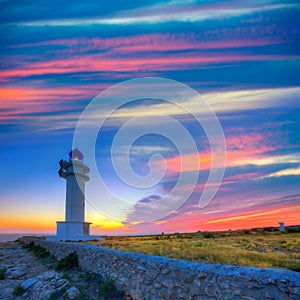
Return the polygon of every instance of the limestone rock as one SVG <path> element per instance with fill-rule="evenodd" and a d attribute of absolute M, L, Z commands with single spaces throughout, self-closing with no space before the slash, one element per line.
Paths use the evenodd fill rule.
<path fill-rule="evenodd" d="M 38 279 L 34 278 L 30 278 L 26 280 L 21 284 L 21 287 L 25 290 L 26 290 L 38 282 Z"/>
<path fill-rule="evenodd" d="M 69 281 L 65 279 L 62 279 L 60 274 L 54 271 L 48 271 L 34 278 L 30 278 L 24 281 L 21 285 L 26 291 L 26 298 L 23 293 L 22 298 L 27 299 L 31 299 L 40 300 L 47 299 L 53 294 L 58 292 L 69 284 Z"/>
<path fill-rule="evenodd" d="M 8 267 L 4 275 L 6 279 L 17 279 L 25 275 L 26 275 L 27 269 L 28 268 L 27 264 L 19 264 L 18 266 Z"/>
<path fill-rule="evenodd" d="M 74 286 L 73 286 L 67 290 L 65 294 L 67 295 L 69 299 L 73 299 L 77 297 L 78 295 L 79 297 L 80 291 Z"/>
<path fill-rule="evenodd" d="M 174 286 L 174 282 L 173 284 L 172 280 L 168 279 L 164 279 L 163 281 L 162 279 L 162 285 L 163 285 L 169 288 L 173 288 Z"/>

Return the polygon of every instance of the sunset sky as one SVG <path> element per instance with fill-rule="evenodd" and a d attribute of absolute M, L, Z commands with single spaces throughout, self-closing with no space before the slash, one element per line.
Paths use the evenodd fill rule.
<path fill-rule="evenodd" d="M 120 218 L 112 217 L 101 209 L 106 206 L 113 212 L 118 210 L 99 190 L 93 189 L 91 183 L 87 182 L 86 220 L 93 222 L 92 234 L 134 234 L 235 229 L 277 225 L 280 220 L 287 225 L 300 224 L 300 3 L 296 1 L 257 0 L 247 1 L 197 1 L 193 0 L 147 1 L 42 1 L 0 0 L 0 65 L 0 118 L 1 122 L 0 141 L 1 174 L 0 199 L 0 233 L 49 233 L 55 231 L 56 221 L 64 219 L 65 181 L 57 176 L 60 158 L 67 159 L 72 146 L 74 130 L 81 114 L 91 100 L 104 90 L 123 81 L 143 77 L 162 77 L 180 82 L 196 90 L 215 112 L 223 129 L 227 147 L 225 175 L 216 196 L 203 208 L 199 208 L 198 202 L 208 177 L 211 164 L 209 143 L 202 128 L 189 113 L 159 99 L 140 99 L 119 109 L 111 116 L 100 130 L 95 149 L 98 171 L 111 191 L 127 203 Z M 146 134 L 132 145 L 129 157 L 132 169 L 141 176 L 146 176 L 150 169 L 149 164 L 152 154 L 159 154 L 152 162 L 156 173 L 166 168 L 165 175 L 157 185 L 148 189 L 136 189 L 128 187 L 117 177 L 112 164 L 110 151 L 114 137 L 124 123 L 135 117 L 146 117 L 140 128 L 153 127 L 152 134 Z M 145 214 L 140 207 L 148 211 L 164 211 L 166 203 L 157 201 L 168 195 L 181 174 L 191 175 L 199 174 L 190 197 L 164 218 L 144 223 Z M 187 147 L 183 155 L 174 145 L 173 141 L 155 133 L 165 125 L 159 121 L 150 123 L 146 116 L 151 112 L 157 112 L 179 121 L 193 138 L 198 149 L 189 153 L 188 142 L 177 133 Z M 199 98 L 182 100 L 193 107 L 192 114 L 197 117 L 202 114 Z M 179 187 L 183 191 L 190 188 L 191 182 L 187 181 Z M 120 162 L 125 155 L 121 147 L 116 154 Z M 103 101 L 102 109 L 105 114 L 111 103 Z M 182 160 L 189 162 L 182 168 Z M 161 86 L 155 86 L 153 90 L 160 90 Z M 92 164 L 86 157 L 85 164 Z"/>

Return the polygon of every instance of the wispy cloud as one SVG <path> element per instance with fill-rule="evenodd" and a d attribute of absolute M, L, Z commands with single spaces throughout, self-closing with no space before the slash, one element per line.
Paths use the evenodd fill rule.
<path fill-rule="evenodd" d="M 199 22 L 209 20 L 215 20 L 233 17 L 238 17 L 255 13 L 284 9 L 290 9 L 300 6 L 296 3 L 291 3 L 289 4 L 273 4 L 259 5 L 251 7 L 242 7 L 215 5 L 217 6 L 191 6 L 186 8 L 182 5 L 177 9 L 168 10 L 166 6 L 158 6 L 148 7 L 141 9 L 136 9 L 127 11 L 120 14 L 114 14 L 108 18 L 104 17 L 98 18 L 94 17 L 70 19 L 53 19 L 21 22 L 15 23 L 11 23 L 11 25 L 26 26 L 78 26 L 101 25 L 127 25 L 154 24 L 177 21 L 184 22 Z"/>
<path fill-rule="evenodd" d="M 280 170 L 276 172 L 269 174 L 263 177 L 266 178 L 274 177 L 291 176 L 299 176 L 300 174 L 300 167 L 298 168 L 291 168 Z M 300 156 L 298 161 L 299 163 L 300 161 Z"/>
<path fill-rule="evenodd" d="M 21 64 L 16 68 L 12 68 L 7 70 L 3 70 L 0 74 L 0 81 L 6 82 L 8 77 L 25 77 L 37 75 L 56 74 L 86 72 L 104 72 L 102 71 L 117 72 L 142 71 L 149 70 L 176 70 L 197 69 L 199 65 L 208 66 L 211 64 L 223 63 L 276 60 L 299 59 L 300 55 L 283 55 L 285 54 L 269 55 L 235 54 L 236 55 L 227 54 L 221 55 L 207 54 L 200 56 L 197 54 L 192 54 L 188 56 L 182 54 L 178 55 L 171 54 L 165 57 L 156 57 L 116 58 L 111 59 L 101 54 L 92 54 L 88 56 L 84 55 L 65 59 L 56 59 L 45 62 L 29 62 Z"/>
<path fill-rule="evenodd" d="M 111 51 L 115 54 L 120 53 L 152 52 L 152 56 L 155 52 L 171 51 L 220 49 L 254 47 L 285 43 L 287 39 L 277 34 L 275 27 L 271 29 L 272 36 L 270 36 L 270 30 L 267 33 L 263 28 L 255 27 L 250 27 L 237 30 L 218 30 L 195 34 L 187 33 L 168 33 L 144 34 L 132 36 L 124 36 L 109 38 L 75 38 L 55 40 L 47 40 L 34 43 L 18 44 L 11 46 L 11 48 L 17 48 L 21 49 L 25 48 L 38 47 L 51 46 L 57 46 L 57 49 L 47 49 L 47 53 L 68 54 L 76 54 L 97 51 Z M 210 36 L 209 40 L 205 39 L 206 36 Z M 243 37 L 244 34 L 247 38 Z"/>
<path fill-rule="evenodd" d="M 256 165 L 271 164 L 282 162 L 294 162 L 295 155 L 285 156 L 273 156 L 268 152 L 278 149 L 279 145 L 275 147 L 269 144 L 268 140 L 272 137 L 267 137 L 260 133 L 252 134 L 243 133 L 243 134 L 230 137 L 226 139 L 227 148 L 226 159 L 226 164 L 227 168 L 230 167 L 252 164 Z M 151 163 L 159 169 L 162 163 L 162 169 L 166 167 L 170 174 L 185 172 L 191 172 L 201 170 L 210 170 L 212 163 L 211 151 L 204 151 L 206 152 L 192 153 L 174 156 L 163 160 L 157 160 Z M 219 158 L 213 158 L 216 160 Z"/>
<path fill-rule="evenodd" d="M 242 158 L 243 157 L 237 158 L 237 159 L 234 163 L 234 165 L 254 165 L 261 166 L 275 164 L 297 163 L 299 163 L 300 161 L 300 154 L 296 153 L 293 154 L 287 155 L 279 155 L 260 157 L 255 158 L 255 159 L 246 157 Z"/>
<path fill-rule="evenodd" d="M 196 97 L 192 99 L 182 96 L 178 104 L 182 104 L 184 107 L 184 103 L 188 102 L 188 106 L 191 112 L 195 115 L 206 113 L 205 108 L 201 103 L 205 100 L 211 108 L 217 113 L 224 113 L 231 112 L 234 118 L 234 112 L 235 112 L 266 108 L 282 107 L 282 99 L 285 99 L 285 106 L 295 106 L 298 102 L 298 95 L 300 91 L 300 87 L 288 88 L 260 89 L 244 90 L 228 91 L 224 90 L 217 92 L 212 92 L 203 94 L 202 97 Z M 175 105 L 168 102 L 154 102 L 150 104 L 148 103 L 134 107 L 125 107 L 115 112 L 111 117 L 117 119 L 125 119 L 143 116 L 145 117 L 154 115 L 158 113 L 162 115 L 174 116 L 182 116 L 188 113 L 179 105 Z M 228 142 L 230 145 L 234 142 L 239 145 L 242 138 L 243 145 L 248 140 L 254 136 L 247 135 L 243 136 L 243 131 L 240 136 L 238 141 L 236 137 L 232 137 Z M 164 94 L 170 93 L 170 88 L 167 86 L 158 85 L 152 88 L 160 89 L 162 98 Z M 260 140 L 264 139 L 261 133 L 260 135 Z M 137 89 L 141 89 L 140 85 Z"/>
<path fill-rule="evenodd" d="M 4 85 L 0 87 L 0 108 L 2 112 L 0 119 L 0 123 L 19 123 L 19 121 L 27 122 L 29 118 L 37 120 L 40 117 L 53 118 L 54 121 L 60 118 L 61 119 L 67 121 L 69 112 L 75 112 L 78 119 L 78 107 L 85 107 L 79 102 L 84 99 L 88 99 L 92 98 L 98 94 L 99 90 L 103 90 L 108 85 L 99 84 L 86 86 L 86 85 L 77 86 L 59 87 L 27 86 L 23 85 Z M 65 115 L 58 116 L 56 112 L 64 112 Z M 70 117 L 74 119 L 74 114 Z M 64 124 L 68 127 L 67 123 Z"/>

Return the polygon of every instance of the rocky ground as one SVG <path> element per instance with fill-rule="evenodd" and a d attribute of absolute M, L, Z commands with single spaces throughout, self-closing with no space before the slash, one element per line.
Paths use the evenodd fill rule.
<path fill-rule="evenodd" d="M 117 300 L 122 299 L 126 299 L 123 293 L 116 291 L 112 281 L 105 281 L 99 276 L 83 272 L 75 266 L 59 271 L 55 271 L 57 261 L 51 256 L 38 257 L 29 249 L 24 249 L 20 243 L 15 242 L 0 243 L 0 300 L 18 299 L 31 299 L 40 300 L 48 299 L 52 300 L 71 299 L 93 300 L 100 299 L 113 299 Z"/>

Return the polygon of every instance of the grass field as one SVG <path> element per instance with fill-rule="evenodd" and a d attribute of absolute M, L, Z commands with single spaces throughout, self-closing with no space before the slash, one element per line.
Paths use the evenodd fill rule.
<path fill-rule="evenodd" d="M 263 267 L 284 268 L 300 272 L 300 232 L 282 233 L 278 231 L 273 232 L 262 230 L 245 230 L 221 232 L 205 232 L 178 234 L 168 234 L 162 235 L 105 237 L 105 241 L 89 242 L 91 244 L 103 247 L 131 252 L 136 252 L 161 256 L 203 263 L 217 263 L 244 266 Z"/>

